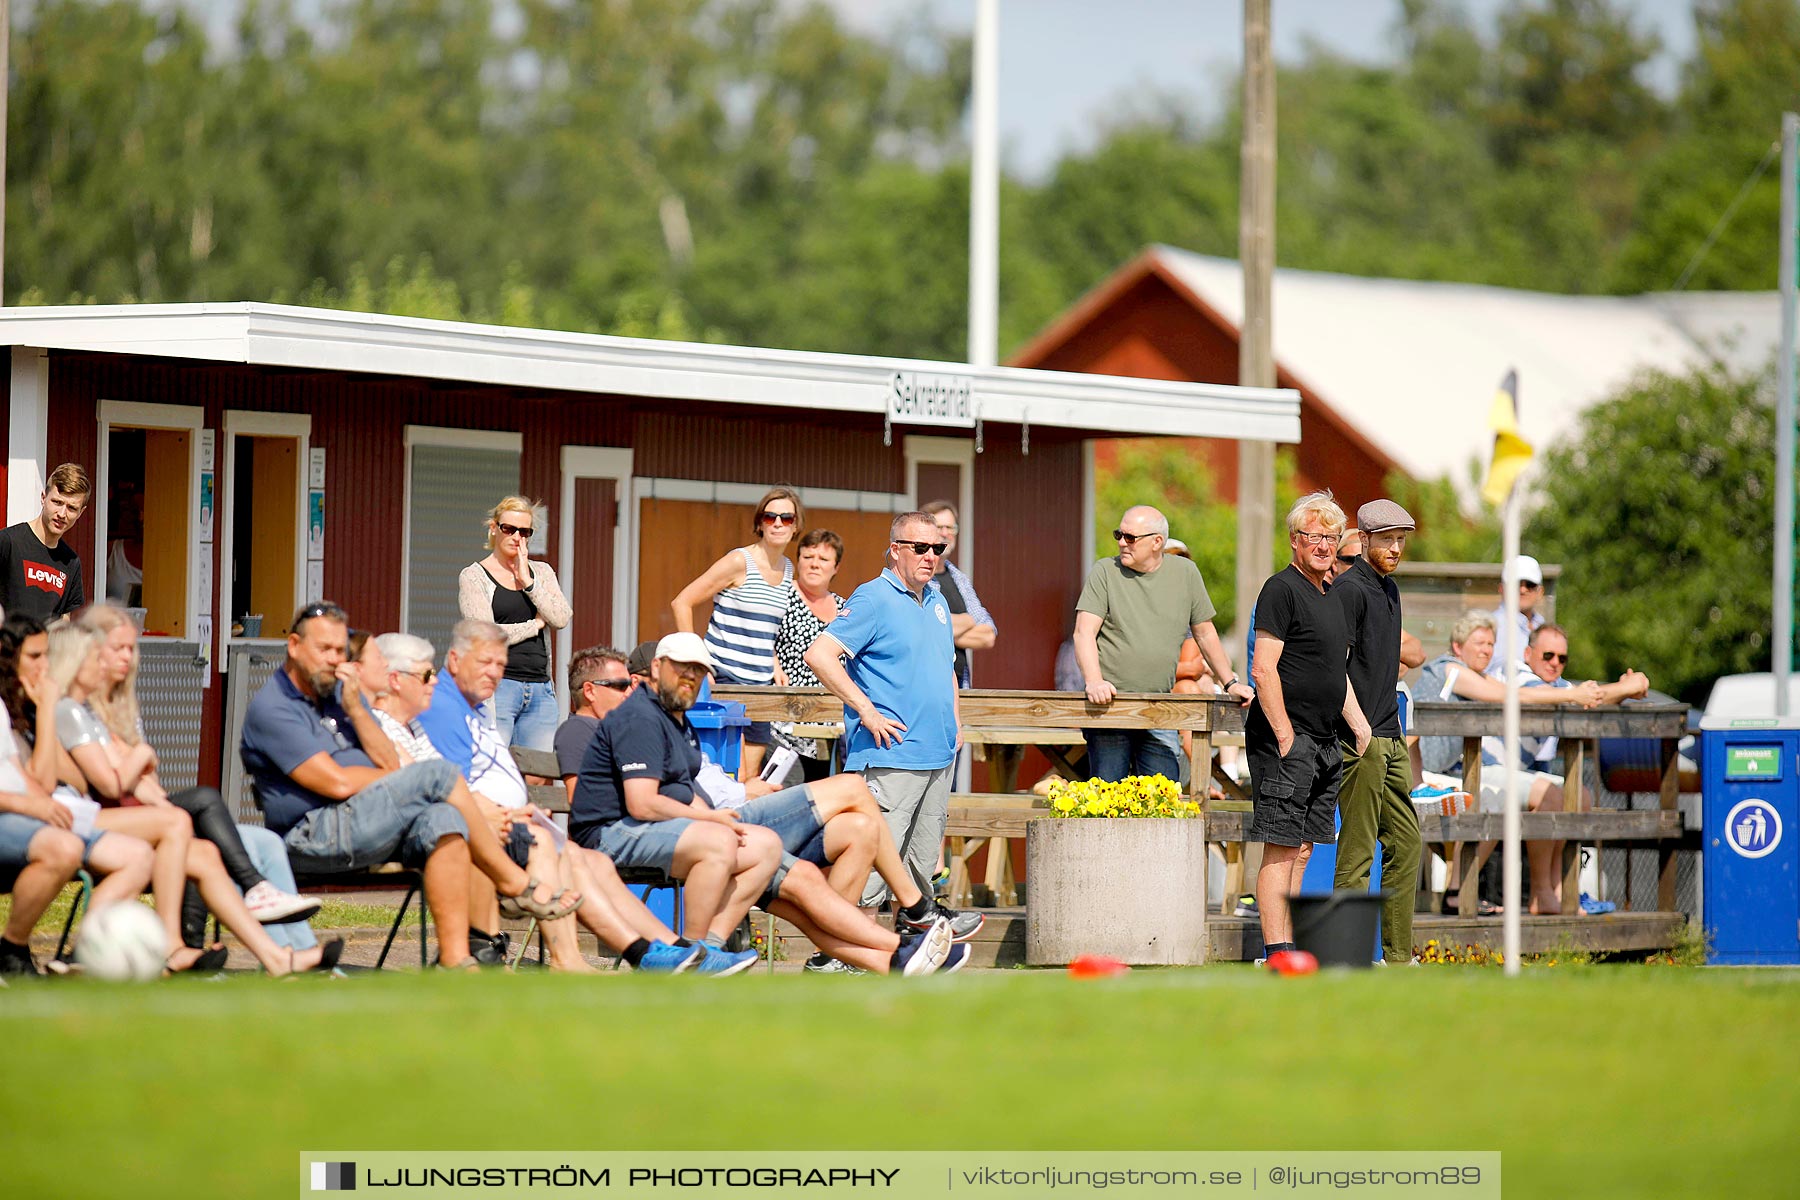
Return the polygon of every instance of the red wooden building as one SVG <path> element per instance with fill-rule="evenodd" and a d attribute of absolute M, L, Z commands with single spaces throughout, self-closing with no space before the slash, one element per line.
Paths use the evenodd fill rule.
<path fill-rule="evenodd" d="M 1238 327 L 1234 319 L 1206 299 L 1182 269 L 1182 253 L 1154 245 L 1101 282 L 1008 360 L 1019 367 L 1181 381 L 1227 383 L 1238 380 Z M 1301 437 L 1296 448 L 1298 482 L 1302 491 L 1324 486 L 1355 503 L 1381 495 L 1386 475 L 1400 464 L 1283 362 L 1277 345 L 1277 383 L 1299 393 Z M 1218 499 L 1236 504 L 1238 459 L 1233 439 L 1204 436 L 1191 444 L 1206 460 Z M 1112 447 L 1103 443 L 1099 449 L 1103 466 Z"/>
<path fill-rule="evenodd" d="M 456 572 L 483 554 L 482 514 L 500 496 L 517 491 L 542 500 L 536 555 L 552 562 L 571 594 L 577 617 L 557 646 L 560 663 L 574 647 L 603 641 L 626 647 L 671 628 L 667 604 L 677 589 L 725 550 L 748 541 L 751 507 L 769 482 L 799 486 L 810 526 L 836 528 L 848 545 L 840 592 L 879 571 L 891 514 L 943 496 L 962 506 L 960 558 L 1000 625 L 1000 644 L 974 664 L 979 686 L 1045 688 L 1093 550 L 1093 440 L 1145 435 L 1297 441 L 1300 399 L 1290 392 L 1033 370 L 625 339 L 255 304 L 26 308 L 0 311 L 0 340 L 14 348 L 4 449 L 9 524 L 34 516 L 45 470 L 63 460 L 86 465 L 97 494 L 70 539 L 85 562 L 90 596 L 110 595 L 144 611 L 147 688 L 163 688 L 164 701 L 146 705 L 157 745 L 192 742 L 192 762 L 164 775 L 220 780 L 232 664 L 246 647 L 277 648 L 292 614 L 306 599 L 330 596 L 366 629 L 416 631 L 440 645 L 456 616 Z M 240 628 L 245 614 L 261 615 L 260 638 Z"/>

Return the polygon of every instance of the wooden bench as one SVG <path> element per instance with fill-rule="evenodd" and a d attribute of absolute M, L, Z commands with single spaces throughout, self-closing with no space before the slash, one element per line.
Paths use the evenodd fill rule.
<path fill-rule="evenodd" d="M 1574 851 L 1566 856 L 1562 894 L 1566 910 L 1575 911 L 1579 894 L 1580 844 L 1622 841 L 1649 841 L 1659 844 L 1658 911 L 1671 912 L 1676 908 L 1675 849 L 1683 837 L 1677 805 L 1679 793 L 1679 740 L 1686 732 L 1688 710 L 1684 705 L 1631 702 L 1583 709 L 1569 705 L 1520 708 L 1521 737 L 1558 737 L 1565 769 L 1563 813 L 1521 813 L 1521 840 L 1562 840 Z M 1583 778 L 1589 757 L 1597 761 L 1597 745 L 1600 738 L 1646 738 L 1660 741 L 1659 811 L 1585 810 Z M 1503 729 L 1504 713 L 1500 704 L 1465 702 L 1420 702 L 1413 706 L 1410 735 L 1458 737 L 1463 741 L 1463 788 L 1479 800 L 1482 780 L 1481 740 Z M 1475 913 L 1482 857 L 1478 852 L 1471 867 L 1462 870 L 1460 844 L 1498 841 L 1504 837 L 1504 814 L 1470 813 L 1451 818 L 1435 817 L 1421 820 L 1423 841 L 1444 845 L 1458 885 L 1458 913 Z"/>

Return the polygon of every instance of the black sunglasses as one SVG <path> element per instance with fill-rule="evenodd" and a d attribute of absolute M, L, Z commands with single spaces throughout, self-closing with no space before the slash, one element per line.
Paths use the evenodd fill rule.
<path fill-rule="evenodd" d="M 496 529 L 501 536 L 521 536 L 529 538 L 534 534 L 534 527 L 519 527 L 504 523 L 496 523 Z"/>
<path fill-rule="evenodd" d="M 941 557 L 948 551 L 948 542 L 931 543 L 920 541 L 912 541 L 896 540 L 892 545 L 909 549 L 915 554 L 921 556 L 929 554 Z"/>
<path fill-rule="evenodd" d="M 631 678 L 621 680 L 613 679 L 604 680 L 594 679 L 585 681 L 584 686 L 589 684 L 621 692 L 629 691 L 635 686 L 636 680 Z"/>
<path fill-rule="evenodd" d="M 1542 661 L 1548 663 L 1553 661 L 1563 665 L 1567 663 L 1569 656 L 1567 653 L 1558 653 L 1545 650 L 1540 652 Z"/>
<path fill-rule="evenodd" d="M 1358 560 L 1359 556 L 1354 554 L 1338 554 L 1335 559 L 1341 564 L 1349 565 L 1353 564 Z"/>
<path fill-rule="evenodd" d="M 781 513 L 764 510 L 758 513 L 758 520 L 764 525 L 793 525 L 797 523 L 797 513 Z"/>
<path fill-rule="evenodd" d="M 306 621 L 318 618 L 327 618 L 347 625 L 347 614 L 344 609 L 330 601 L 318 601 L 307 605 L 297 615 L 292 626 L 293 632 L 299 632 L 299 627 Z"/>
<path fill-rule="evenodd" d="M 1122 541 L 1129 545 L 1133 545 L 1140 539 L 1161 535 L 1152 533 L 1138 534 L 1127 533 L 1121 529 L 1115 529 L 1112 534 L 1114 541 Z"/>
<path fill-rule="evenodd" d="M 421 671 L 403 671 L 395 673 L 413 677 L 417 679 L 423 684 L 429 685 L 436 676 L 436 668 L 428 666 Z"/>

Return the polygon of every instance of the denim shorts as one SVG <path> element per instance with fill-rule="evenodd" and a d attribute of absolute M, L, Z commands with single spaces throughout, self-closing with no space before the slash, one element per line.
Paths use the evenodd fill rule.
<path fill-rule="evenodd" d="M 382 778 L 346 800 L 312 810 L 288 832 L 284 840 L 297 874 L 324 874 L 354 871 L 396 860 L 410 867 L 421 867 L 443 837 L 453 835 L 467 839 L 468 828 L 460 812 L 447 802 L 460 775 L 454 764 L 441 759 L 412 764 Z"/>
<path fill-rule="evenodd" d="M 585 832 L 579 840 L 588 849 L 600 851 L 612 859 L 616 867 L 658 870 L 668 874 L 672 871 L 677 844 L 683 834 L 694 822 L 690 817 L 644 822 L 628 816 Z"/>
<path fill-rule="evenodd" d="M 0 812 L 0 869 L 19 869 L 29 864 L 29 845 L 40 830 L 53 827 L 40 820 L 13 812 Z M 105 831 L 96 829 L 84 837 L 83 866 L 87 864 L 88 854 L 96 843 L 105 835 Z"/>

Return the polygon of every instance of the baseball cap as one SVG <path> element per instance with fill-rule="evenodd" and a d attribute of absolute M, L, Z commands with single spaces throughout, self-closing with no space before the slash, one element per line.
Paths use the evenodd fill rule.
<path fill-rule="evenodd" d="M 1398 529 L 1415 530 L 1416 526 L 1414 520 L 1401 505 L 1391 500 L 1383 498 L 1364 503 L 1358 510 L 1356 524 L 1362 531 L 1372 533 Z"/>
<path fill-rule="evenodd" d="M 1533 556 L 1521 554 L 1516 556 L 1509 565 L 1506 575 L 1515 585 L 1520 582 L 1542 585 L 1543 581 L 1542 569 L 1538 560 Z"/>
<path fill-rule="evenodd" d="M 709 673 L 714 671 L 713 661 L 704 641 L 696 634 L 689 632 L 677 632 L 666 635 L 656 644 L 654 657 L 677 662 L 703 665 Z"/>
<path fill-rule="evenodd" d="M 650 671 L 650 664 L 656 653 L 657 643 L 654 639 L 640 643 L 628 654 L 628 672 L 635 675 L 647 675 Z"/>

